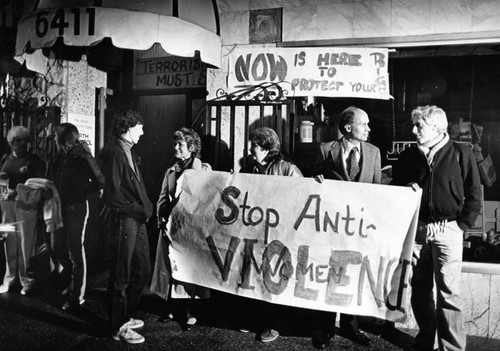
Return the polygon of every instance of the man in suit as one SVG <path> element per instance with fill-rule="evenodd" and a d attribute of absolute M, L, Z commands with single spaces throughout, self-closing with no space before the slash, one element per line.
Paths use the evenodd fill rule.
<path fill-rule="evenodd" d="M 381 162 L 380 149 L 367 142 L 370 130 L 369 125 L 369 118 L 366 112 L 356 107 L 348 107 L 339 116 L 338 124 L 343 137 L 337 140 L 321 143 L 320 148 L 321 159 L 319 160 L 317 169 L 319 174 L 314 177 L 321 183 L 324 179 L 329 179 L 381 184 Z M 313 335 L 313 345 L 317 348 L 322 349 L 328 346 L 335 334 L 335 327 L 336 313 L 324 312 L 318 312 L 316 330 Z M 366 346 L 370 345 L 370 338 L 359 330 L 357 316 L 342 314 L 340 320 L 340 328 L 343 335 L 357 343 Z"/>
<path fill-rule="evenodd" d="M 327 179 L 331 179 L 349 181 L 355 181 L 365 183 L 381 184 L 381 160 L 379 148 L 367 142 L 370 130 L 369 125 L 369 118 L 366 112 L 356 107 L 349 107 L 340 114 L 338 124 L 343 137 L 337 140 L 321 143 L 320 147 L 323 164 L 321 168 L 323 173 L 319 177 L 323 176 Z M 352 158 L 356 163 L 350 164 Z"/>

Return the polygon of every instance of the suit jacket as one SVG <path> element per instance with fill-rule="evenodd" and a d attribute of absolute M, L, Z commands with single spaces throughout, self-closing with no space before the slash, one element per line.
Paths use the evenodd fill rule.
<path fill-rule="evenodd" d="M 343 150 L 342 139 L 341 139 L 320 144 L 321 153 L 323 165 L 319 168 L 326 179 L 331 179 L 349 181 L 350 179 L 347 171 L 344 165 L 342 157 Z M 364 183 L 370 183 L 381 184 L 381 161 L 380 150 L 375 146 L 366 142 L 361 142 L 360 149 L 361 149 L 360 170 L 357 181 Z"/>

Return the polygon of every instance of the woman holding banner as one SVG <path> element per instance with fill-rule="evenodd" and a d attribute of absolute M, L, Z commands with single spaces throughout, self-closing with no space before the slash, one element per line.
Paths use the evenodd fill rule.
<path fill-rule="evenodd" d="M 249 163 L 240 170 L 241 173 L 248 173 L 270 175 L 302 177 L 302 173 L 296 165 L 284 160 L 280 148 L 280 141 L 278 136 L 274 130 L 265 127 L 255 129 L 249 136 L 251 159 Z M 261 329 L 259 332 L 259 340 L 263 342 L 269 342 L 273 341 L 279 336 L 278 327 L 281 323 L 280 313 L 279 309 L 284 307 L 258 300 L 249 300 L 239 305 L 244 307 L 247 312 L 243 312 L 243 318 L 248 317 L 256 311 L 258 313 L 256 324 Z"/>
<path fill-rule="evenodd" d="M 182 128 L 173 133 L 174 151 L 174 155 L 175 159 L 174 163 L 166 172 L 163 181 L 161 191 L 157 205 L 157 210 L 158 226 L 161 234 L 158 241 L 155 264 L 151 286 L 151 291 L 165 299 L 171 298 L 176 299 L 175 310 L 179 312 L 181 321 L 184 330 L 191 330 L 198 320 L 190 313 L 191 300 L 195 298 L 208 298 L 210 294 L 210 290 L 196 285 L 176 281 L 172 278 L 170 262 L 168 255 L 170 241 L 167 230 L 167 222 L 172 209 L 176 201 L 175 197 L 177 180 L 186 169 L 202 170 L 211 170 L 210 164 L 202 163 L 200 159 L 201 151 L 201 140 L 199 136 L 193 129 L 187 128 Z M 175 316 L 169 313 L 167 318 L 171 319 Z"/>

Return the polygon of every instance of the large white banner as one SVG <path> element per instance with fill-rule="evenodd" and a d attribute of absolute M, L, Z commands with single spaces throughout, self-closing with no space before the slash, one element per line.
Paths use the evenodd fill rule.
<path fill-rule="evenodd" d="M 367 184 L 326 180 L 321 184 L 310 178 L 303 178 L 210 172 L 188 170 L 179 181 L 180 196 L 171 216 L 169 232 L 172 243 L 170 258 L 175 279 L 234 294 L 280 304 L 360 315 L 369 315 L 391 320 L 396 320 L 404 316 L 409 278 L 412 245 L 414 240 L 421 193 L 406 187 Z"/>
<path fill-rule="evenodd" d="M 229 93 L 265 83 L 277 83 L 292 96 L 356 97 L 361 98 L 390 99 L 388 72 L 388 49 L 378 48 L 350 48 L 335 47 L 313 48 L 258 48 L 236 47 L 229 55 L 229 66 L 228 87 Z"/>

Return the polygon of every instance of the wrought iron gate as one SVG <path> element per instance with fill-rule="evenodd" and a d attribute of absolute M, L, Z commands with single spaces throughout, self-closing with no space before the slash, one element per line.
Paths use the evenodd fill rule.
<path fill-rule="evenodd" d="M 284 155 L 288 156 L 293 153 L 294 137 L 294 108 L 293 99 L 286 96 L 286 92 L 276 84 L 266 83 L 229 94 L 219 91 L 216 98 L 207 101 L 207 110 L 206 121 L 203 132 L 204 137 L 205 159 L 211 163 L 214 169 L 226 171 L 239 169 L 248 154 L 248 139 L 250 131 L 259 127 L 269 127 L 276 131 L 281 141 L 281 149 Z"/>

